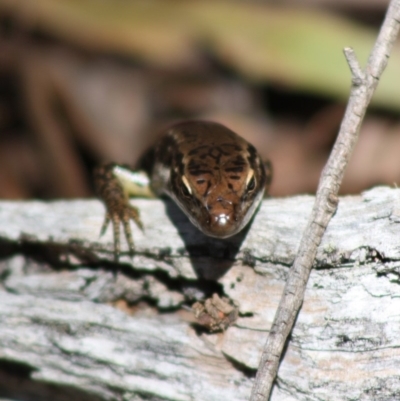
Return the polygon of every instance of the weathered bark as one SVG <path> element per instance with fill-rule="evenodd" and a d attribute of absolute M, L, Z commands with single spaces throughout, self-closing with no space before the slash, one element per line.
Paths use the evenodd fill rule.
<path fill-rule="evenodd" d="M 137 254 L 131 259 L 125 254 L 119 267 L 112 264 L 112 240 L 110 231 L 100 240 L 98 235 L 103 219 L 103 207 L 98 201 L 22 202 L 0 202 L 0 250 L 3 257 L 0 268 L 0 397 L 29 400 L 245 400 L 249 398 L 265 337 L 269 329 L 284 286 L 288 268 L 292 263 L 314 199 L 310 196 L 265 200 L 246 237 L 225 241 L 211 240 L 200 234 L 170 202 L 135 200 L 135 204 L 140 207 L 146 231 L 142 233 L 134 227 Z M 357 197 L 341 197 L 338 209 L 325 234 L 308 285 L 305 299 L 280 368 L 271 400 L 391 400 L 400 398 L 400 240 L 400 189 L 376 188 Z M 194 326 L 181 306 L 213 292 L 220 292 L 239 304 L 241 316 L 225 333 L 208 334 Z M 126 302 L 136 304 L 142 300 L 149 302 L 154 308 L 119 308 Z"/>

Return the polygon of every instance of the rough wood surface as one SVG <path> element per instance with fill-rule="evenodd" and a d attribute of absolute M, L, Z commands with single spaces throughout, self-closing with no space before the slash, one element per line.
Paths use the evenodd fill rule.
<path fill-rule="evenodd" d="M 133 201 L 141 210 L 146 233 L 134 229 L 137 253 L 132 260 L 125 254 L 119 267 L 112 264 L 112 240 L 110 231 L 100 240 L 98 235 L 103 219 L 103 206 L 97 201 L 17 202 L 0 202 L 0 398 L 38 400 L 245 400 L 249 398 L 265 336 L 269 329 L 284 286 L 288 268 L 294 259 L 302 232 L 314 200 L 310 195 L 291 198 L 265 200 L 247 235 L 228 241 L 211 240 L 200 234 L 170 202 L 137 200 Z M 338 209 L 322 241 L 306 292 L 306 297 L 280 368 L 277 382 L 271 400 L 392 400 L 400 397 L 400 189 L 376 188 L 360 196 L 341 198 Z M 207 334 L 192 324 L 182 306 L 209 293 L 219 292 L 239 303 L 241 317 L 225 333 Z M 145 300 L 152 308 L 122 307 Z"/>

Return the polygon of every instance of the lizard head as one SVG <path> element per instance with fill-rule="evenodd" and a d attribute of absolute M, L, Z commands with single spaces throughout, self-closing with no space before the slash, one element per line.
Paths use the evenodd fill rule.
<path fill-rule="evenodd" d="M 183 176 L 182 181 L 183 185 L 181 190 L 182 195 L 178 203 L 194 225 L 207 235 L 212 237 L 227 238 L 234 235 L 244 228 L 252 217 L 262 198 L 264 191 L 264 187 L 261 177 L 255 177 L 255 173 L 253 169 L 248 169 L 247 173 L 238 179 L 225 176 L 214 177 L 220 175 L 215 173 L 212 177 L 197 176 L 194 180 Z"/>
<path fill-rule="evenodd" d="M 222 238 L 233 236 L 245 227 L 255 212 L 263 196 L 267 178 L 264 166 L 254 147 L 233 132 L 222 126 L 215 124 L 212 131 L 214 135 L 203 141 L 204 137 L 199 137 L 198 146 L 192 146 L 176 158 L 177 162 L 171 177 L 171 189 L 169 193 L 195 226 L 208 236 Z"/>

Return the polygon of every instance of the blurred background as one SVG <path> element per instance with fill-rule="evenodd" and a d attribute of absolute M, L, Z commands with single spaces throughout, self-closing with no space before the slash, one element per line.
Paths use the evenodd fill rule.
<path fill-rule="evenodd" d="M 221 122 L 252 142 L 264 156 L 272 160 L 275 174 L 271 194 L 277 196 L 314 192 L 322 169 L 337 134 L 349 92 L 351 76 L 342 51 L 345 46 L 353 46 L 361 64 L 365 64 L 384 16 L 388 0 L 272 0 L 244 1 L 224 0 L 0 0 L 0 198 L 17 199 L 40 198 L 69 198 L 93 196 L 91 171 L 99 162 L 112 161 L 133 165 L 163 128 L 178 120 L 200 118 Z M 400 179 L 400 45 L 397 44 L 363 124 L 360 138 L 347 171 L 341 190 L 342 194 L 357 193 L 378 184 L 396 185 Z"/>

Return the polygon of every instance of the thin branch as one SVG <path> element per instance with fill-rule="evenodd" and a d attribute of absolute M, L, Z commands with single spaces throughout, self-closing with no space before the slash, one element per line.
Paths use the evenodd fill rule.
<path fill-rule="evenodd" d="M 362 69 L 361 68 L 356 55 L 353 49 L 348 47 L 347 46 L 344 50 L 344 52 L 345 56 L 350 68 L 352 76 L 352 85 L 354 86 L 358 86 L 362 85 L 365 79 L 365 75 Z"/>
<path fill-rule="evenodd" d="M 284 346 L 303 301 L 305 289 L 317 250 L 327 226 L 337 207 L 339 188 L 347 165 L 357 140 L 360 127 L 368 105 L 378 83 L 379 78 L 385 69 L 389 55 L 399 30 L 400 12 L 400 0 L 392 0 L 374 47 L 370 55 L 366 68 L 362 71 L 352 50 L 346 48 L 345 52 L 352 74 L 352 86 L 349 100 L 336 142 L 321 176 L 316 198 L 309 222 L 303 234 L 298 253 L 291 270 L 270 332 L 264 347 L 250 401 L 264 401 L 268 400 L 277 371 Z"/>

